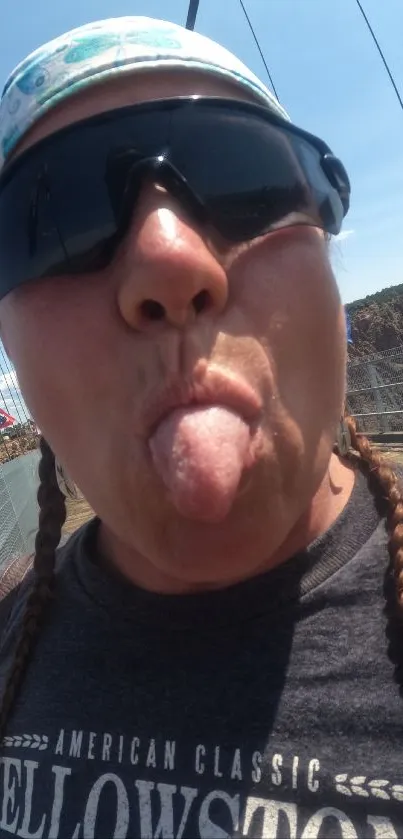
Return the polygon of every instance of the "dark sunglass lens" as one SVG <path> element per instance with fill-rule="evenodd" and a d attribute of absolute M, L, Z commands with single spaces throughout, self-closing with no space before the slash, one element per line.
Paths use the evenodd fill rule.
<path fill-rule="evenodd" d="M 105 115 L 67 129 L 29 151 L 5 172 L 0 183 L 0 296 L 27 280 L 60 274 L 88 272 L 101 269 L 107 265 L 128 228 L 144 177 L 155 179 L 185 205 L 198 223 L 211 222 L 228 241 L 248 240 L 285 225 L 304 223 L 318 224 L 331 233 L 338 233 L 343 215 L 343 207 L 338 191 L 323 168 L 323 156 L 309 139 L 284 125 L 280 127 L 248 106 L 202 103 L 152 104 Z"/>
<path fill-rule="evenodd" d="M 50 188 L 54 209 L 66 256 L 66 269 L 70 271 L 93 270 L 104 265 L 109 243 L 116 234 L 116 223 L 105 179 L 105 154 L 101 143 L 97 148 L 90 137 L 83 131 L 82 135 L 73 133 L 65 138 L 65 148 L 56 148 L 50 162 Z M 64 164 L 60 164 L 60 155 L 65 152 L 61 159 Z"/>
<path fill-rule="evenodd" d="M 43 168 L 27 168 L 19 171 L 15 177 L 4 177 L 0 193 L 0 296 L 5 294 L 21 283 L 32 278 L 38 278 L 46 275 L 50 264 L 60 264 L 66 259 L 61 239 L 53 217 L 47 182 Z"/>
<path fill-rule="evenodd" d="M 225 237 L 234 240 L 253 237 L 268 231 L 292 214 L 303 214 L 314 223 L 320 224 L 318 208 L 303 170 L 296 156 L 291 139 L 286 133 L 266 121 L 247 112 L 213 109 L 206 113 L 203 109 L 195 114 L 189 129 L 176 137 L 173 147 L 173 159 L 194 189 L 202 198 L 208 208 L 211 221 Z"/>
<path fill-rule="evenodd" d="M 168 121 L 158 112 L 118 114 L 104 123 L 95 123 L 80 127 L 65 138 L 71 160 L 77 159 L 78 163 L 72 172 L 67 169 L 58 173 L 58 194 L 65 199 L 68 194 L 69 200 L 65 202 L 63 213 L 63 232 L 66 251 L 69 256 L 71 270 L 78 271 L 98 270 L 108 264 L 129 224 L 143 179 L 142 163 L 147 156 L 156 155 L 165 141 L 164 132 Z"/>

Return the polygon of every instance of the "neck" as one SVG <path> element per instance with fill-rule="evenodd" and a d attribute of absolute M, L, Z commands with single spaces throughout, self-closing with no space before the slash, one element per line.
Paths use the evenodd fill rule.
<path fill-rule="evenodd" d="M 308 508 L 291 530 L 282 544 L 272 557 L 271 567 L 277 566 L 305 548 L 330 528 L 344 509 L 349 500 L 354 486 L 355 476 L 355 470 L 351 465 L 344 462 L 336 455 L 332 455 L 330 460 L 328 469 L 322 482 L 317 492 Z"/>

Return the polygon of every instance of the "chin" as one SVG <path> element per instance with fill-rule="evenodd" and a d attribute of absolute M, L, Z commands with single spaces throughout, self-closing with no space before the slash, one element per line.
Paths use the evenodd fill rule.
<path fill-rule="evenodd" d="M 182 561 L 178 558 L 177 562 L 172 562 L 157 569 L 166 577 L 177 582 L 176 590 L 183 590 L 187 592 L 194 587 L 196 589 L 203 589 L 228 587 L 257 574 L 262 566 L 261 561 L 251 562 L 250 555 L 244 557 L 240 556 L 228 556 L 224 557 L 222 553 L 218 556 L 211 555 L 207 558 L 205 553 L 198 550 L 193 557 L 184 557 Z"/>
<path fill-rule="evenodd" d="M 269 512 L 267 500 L 263 505 L 261 497 L 252 514 L 249 494 L 247 491 L 244 498 L 238 498 L 227 516 L 218 523 L 204 522 L 172 514 L 159 524 L 158 530 L 154 525 L 152 550 L 148 537 L 144 540 L 142 554 L 148 556 L 153 565 L 163 573 L 187 584 L 196 585 L 229 585 L 257 573 L 278 547 L 287 531 L 287 523 L 280 505 L 274 501 Z M 259 526 L 259 522 L 264 522 L 263 526 Z M 256 507 L 262 508 L 257 512 Z"/>

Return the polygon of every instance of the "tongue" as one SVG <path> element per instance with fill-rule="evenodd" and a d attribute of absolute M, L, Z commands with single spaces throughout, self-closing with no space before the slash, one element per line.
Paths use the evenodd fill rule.
<path fill-rule="evenodd" d="M 177 409 L 161 422 L 149 442 L 155 467 L 169 491 L 174 504 L 182 515 L 206 521 L 215 522 L 222 520 L 228 514 L 236 495 L 243 470 L 247 464 L 250 442 L 250 428 L 237 413 L 219 406 Z"/>

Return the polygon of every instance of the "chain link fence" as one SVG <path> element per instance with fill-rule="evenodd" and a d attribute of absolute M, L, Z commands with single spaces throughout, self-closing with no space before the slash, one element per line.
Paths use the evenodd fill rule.
<path fill-rule="evenodd" d="M 38 518 L 38 509 L 36 497 L 38 485 L 38 433 L 22 398 L 15 372 L 10 363 L 3 347 L 0 342 L 0 524 L 0 568 L 16 558 L 33 552 L 34 542 Z M 10 415 L 15 422 L 9 426 L 6 415 Z"/>
<path fill-rule="evenodd" d="M 369 356 L 348 361 L 347 370 L 347 388 L 346 403 L 348 412 L 356 419 L 359 430 L 368 434 L 390 434 L 403 435 L 403 345 Z"/>
<path fill-rule="evenodd" d="M 33 552 L 38 522 L 38 507 L 36 497 L 38 485 L 38 464 L 39 454 L 36 450 L 3 464 L 0 468 L 0 568 L 20 556 L 28 555 Z"/>

